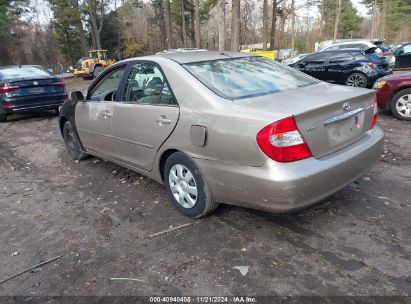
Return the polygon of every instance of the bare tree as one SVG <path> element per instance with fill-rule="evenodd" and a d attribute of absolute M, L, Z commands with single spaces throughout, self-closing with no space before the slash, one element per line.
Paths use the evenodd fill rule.
<path fill-rule="evenodd" d="M 187 43 L 186 26 L 185 11 L 184 0 L 181 0 L 181 10 L 182 24 L 182 28 L 183 42 L 184 48 L 187 48 Z"/>
<path fill-rule="evenodd" d="M 201 48 L 201 44 L 200 27 L 200 13 L 199 0 L 195 0 L 195 32 L 196 48 Z"/>
<path fill-rule="evenodd" d="M 291 12 L 292 16 L 291 25 L 291 48 L 294 55 L 295 41 L 295 0 L 292 0 L 291 3 Z"/>
<path fill-rule="evenodd" d="M 100 35 L 104 20 L 105 10 L 104 12 L 105 2 L 104 0 L 100 0 L 100 3 L 97 2 L 97 0 L 87 0 L 89 15 L 90 13 L 90 21 L 92 38 L 93 44 L 93 48 L 100 49 L 101 49 L 101 44 Z M 100 14 L 99 18 L 98 14 Z"/>
<path fill-rule="evenodd" d="M 241 24 L 240 15 L 240 0 L 232 0 L 232 15 L 231 36 L 231 50 L 234 51 L 239 51 L 240 47 L 240 22 Z"/>
<path fill-rule="evenodd" d="M 220 0 L 218 4 L 218 8 L 219 20 L 218 26 L 219 44 L 219 49 L 220 51 L 224 51 L 225 49 L 225 36 L 226 32 L 225 23 L 225 0 Z"/>
<path fill-rule="evenodd" d="M 337 39 L 338 30 L 340 18 L 341 8 L 342 1 L 340 0 L 336 0 L 336 15 L 334 29 L 333 42 L 335 43 Z"/>
<path fill-rule="evenodd" d="M 170 8 L 170 4 L 169 0 L 163 0 L 164 2 L 163 1 L 165 16 L 165 24 L 166 32 L 167 48 L 170 49 L 172 48 L 172 34 L 171 19 Z"/>
<path fill-rule="evenodd" d="M 262 17 L 263 25 L 263 34 L 262 32 L 263 38 L 263 51 L 266 51 L 267 49 L 267 29 L 268 25 L 267 6 L 267 0 L 263 0 L 263 19 Z"/>

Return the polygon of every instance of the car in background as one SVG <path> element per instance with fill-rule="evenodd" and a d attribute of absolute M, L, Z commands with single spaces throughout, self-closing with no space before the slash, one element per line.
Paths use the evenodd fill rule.
<path fill-rule="evenodd" d="M 328 47 L 321 50 L 321 52 L 326 51 L 344 50 L 347 49 L 357 49 L 370 52 L 373 51 L 377 53 L 382 53 L 382 50 L 378 48 L 375 44 L 367 40 L 350 40 L 348 41 L 343 41 L 337 42 L 334 44 Z"/>
<path fill-rule="evenodd" d="M 165 185 L 171 201 L 176 208 L 187 216 L 197 218 L 212 212 L 221 203 L 229 203 L 268 211 L 285 212 L 313 204 L 330 195 L 358 178 L 367 171 L 379 160 L 384 138 L 383 131 L 376 125 L 377 111 L 373 91 L 327 84 L 267 58 L 246 53 L 213 51 L 180 52 L 176 51 L 121 61 L 109 67 L 92 82 L 85 97 L 81 92 L 73 92 L 71 100 L 63 104 L 59 119 L 59 126 L 69 154 L 78 161 L 86 154 L 96 155 L 141 173 Z"/>
<path fill-rule="evenodd" d="M 411 121 L 411 73 L 402 73 L 400 74 L 392 75 L 384 77 L 380 79 L 374 84 L 374 88 L 377 90 L 376 94 L 376 98 L 378 106 L 383 109 L 390 111 L 396 118 L 403 120 Z"/>
<path fill-rule="evenodd" d="M 7 122 L 7 116 L 11 114 L 35 110 L 54 110 L 58 114 L 58 109 L 61 104 L 68 99 L 64 83 L 61 79 L 53 75 L 48 71 L 40 66 L 32 65 L 23 65 L 19 66 L 0 66 L 0 122 Z"/>
<path fill-rule="evenodd" d="M 411 42 L 398 46 L 394 53 L 396 57 L 395 68 L 398 69 L 406 69 L 411 68 Z"/>
<path fill-rule="evenodd" d="M 387 59 L 392 67 L 394 67 L 395 63 L 395 57 L 393 49 L 382 41 L 380 40 L 372 40 L 374 41 L 370 41 L 377 46 L 381 51 L 379 54 Z"/>
<path fill-rule="evenodd" d="M 339 84 L 343 84 L 355 87 L 370 88 L 378 78 L 391 74 L 392 71 L 387 60 L 375 54 L 360 50 L 351 50 L 324 51 L 312 54 L 298 61 L 290 66 L 295 68 L 311 76 L 323 81 Z"/>
<path fill-rule="evenodd" d="M 294 63 L 311 54 L 312 53 L 303 53 L 305 54 L 301 54 L 282 60 L 281 63 L 286 65 L 290 65 Z"/>

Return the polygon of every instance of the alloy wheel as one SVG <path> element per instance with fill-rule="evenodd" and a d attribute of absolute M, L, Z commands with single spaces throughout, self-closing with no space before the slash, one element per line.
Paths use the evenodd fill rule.
<path fill-rule="evenodd" d="M 366 86 L 366 81 L 364 76 L 360 74 L 356 73 L 351 75 L 350 75 L 347 80 L 347 85 L 349 86 L 356 87 L 360 87 L 362 88 Z"/>
<path fill-rule="evenodd" d="M 171 169 L 169 173 L 169 184 L 171 192 L 178 204 L 185 208 L 192 208 L 196 205 L 198 197 L 198 193 L 197 184 L 191 171 L 185 166 L 180 164 L 175 164 Z"/>
<path fill-rule="evenodd" d="M 402 116 L 407 118 L 411 118 L 411 94 L 405 94 L 398 99 L 396 103 L 396 109 L 398 113 Z"/>

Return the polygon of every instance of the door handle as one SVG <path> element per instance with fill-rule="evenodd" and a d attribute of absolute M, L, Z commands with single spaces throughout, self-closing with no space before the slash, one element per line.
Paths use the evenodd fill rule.
<path fill-rule="evenodd" d="M 156 119 L 156 120 L 160 126 L 167 125 L 165 124 L 170 124 L 171 122 L 172 121 L 165 116 L 166 115 L 161 115 L 161 116 Z"/>
<path fill-rule="evenodd" d="M 103 117 L 106 119 L 111 118 L 112 117 L 112 113 L 110 111 L 106 111 L 103 113 Z"/>

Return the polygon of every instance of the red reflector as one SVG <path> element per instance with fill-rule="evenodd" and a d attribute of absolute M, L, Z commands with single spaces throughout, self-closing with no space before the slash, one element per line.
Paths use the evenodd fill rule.
<path fill-rule="evenodd" d="M 0 94 L 4 94 L 9 93 L 19 88 L 18 86 L 3 86 L 5 87 L 0 87 Z"/>
<path fill-rule="evenodd" d="M 1 104 L 1 107 L 4 108 L 8 109 L 11 108 L 15 107 L 15 105 L 14 104 L 6 103 L 5 104 Z"/>
<path fill-rule="evenodd" d="M 370 127 L 371 129 L 375 126 L 377 122 L 378 112 L 378 108 L 376 94 L 375 94 L 373 98 L 373 108 L 374 108 L 373 112 L 373 116 L 371 121 L 371 125 Z"/>
<path fill-rule="evenodd" d="M 64 82 L 60 81 L 61 82 L 56 82 L 52 84 L 59 87 L 65 87 L 65 86 Z"/>
<path fill-rule="evenodd" d="M 376 68 L 378 66 L 374 63 L 368 63 L 366 64 L 372 68 Z"/>
<path fill-rule="evenodd" d="M 294 117 L 289 117 L 273 123 L 265 127 L 258 133 L 256 138 L 258 146 L 267 156 L 276 161 L 281 162 L 291 162 L 308 158 L 312 156 L 308 146 L 305 142 L 296 125 Z"/>

